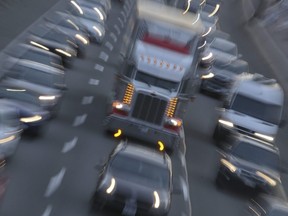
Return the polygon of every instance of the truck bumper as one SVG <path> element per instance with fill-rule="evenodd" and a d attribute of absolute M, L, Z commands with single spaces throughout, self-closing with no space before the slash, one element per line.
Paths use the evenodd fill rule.
<path fill-rule="evenodd" d="M 144 125 L 139 122 L 119 116 L 113 114 L 106 117 L 104 124 L 105 129 L 109 131 L 115 132 L 119 129 L 123 130 L 122 131 L 122 135 L 134 138 L 158 145 L 158 141 L 160 141 L 164 144 L 166 149 L 170 149 L 171 150 L 178 147 L 181 139 L 181 137 L 180 133 L 175 132 L 167 130 L 160 129 L 149 125 Z M 182 127 L 181 130 L 183 130 Z"/>

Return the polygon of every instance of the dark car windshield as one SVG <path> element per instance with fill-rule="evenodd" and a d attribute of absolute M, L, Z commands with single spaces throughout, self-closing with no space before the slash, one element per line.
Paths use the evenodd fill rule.
<path fill-rule="evenodd" d="M 258 165 L 263 166 L 277 170 L 279 168 L 280 162 L 279 155 L 276 153 L 265 149 L 246 142 L 240 142 L 232 151 L 232 155 L 233 155 L 241 159 L 254 163 Z"/>
<path fill-rule="evenodd" d="M 262 120 L 273 124 L 279 124 L 281 117 L 281 109 L 282 107 L 278 105 L 266 103 L 259 101 L 253 98 L 250 98 L 246 96 L 239 94 L 237 94 L 231 107 L 231 109 L 232 109 L 239 112 Z"/>
<path fill-rule="evenodd" d="M 137 159 L 131 156 L 126 155 L 122 154 L 117 154 L 119 155 L 116 155 L 112 162 L 111 167 L 113 174 L 121 176 L 128 178 L 132 180 L 137 180 L 137 182 L 142 182 L 143 180 L 143 183 L 152 187 L 161 187 L 166 189 L 169 188 L 169 178 L 170 180 L 168 169 L 160 166 L 151 162 L 144 160 Z"/>
<path fill-rule="evenodd" d="M 169 91 L 174 92 L 178 90 L 179 84 L 178 82 L 171 81 L 163 79 L 157 78 L 159 77 L 152 76 L 141 71 L 137 71 L 135 78 L 135 80 L 146 83 L 146 84 L 158 87 L 169 90 Z"/>

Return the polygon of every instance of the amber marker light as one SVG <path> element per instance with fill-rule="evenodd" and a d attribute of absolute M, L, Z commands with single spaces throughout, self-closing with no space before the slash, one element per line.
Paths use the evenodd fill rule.
<path fill-rule="evenodd" d="M 122 130 L 121 129 L 117 129 L 119 130 L 115 133 L 114 132 L 114 137 L 118 137 L 122 134 Z"/>
<path fill-rule="evenodd" d="M 164 143 L 162 141 L 158 141 L 159 149 L 161 151 L 165 150 L 164 149 Z"/>

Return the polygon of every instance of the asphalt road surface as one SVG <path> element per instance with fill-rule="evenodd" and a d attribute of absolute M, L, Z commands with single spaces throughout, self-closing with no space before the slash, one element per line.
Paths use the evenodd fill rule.
<path fill-rule="evenodd" d="M 121 10 L 126 11 L 118 2 L 112 1 L 112 8 L 107 25 L 108 32 L 102 46 L 90 45 L 87 49 L 86 59 L 76 59 L 72 69 L 67 70 L 67 81 L 68 89 L 65 95 L 58 117 L 49 123 L 41 137 L 24 137 L 15 155 L 9 162 L 4 173 L 10 177 L 8 188 L 0 207 L 0 216 L 68 216 L 91 215 L 89 208 L 89 200 L 95 188 L 97 173 L 95 166 L 101 159 L 106 157 L 118 142 L 105 135 L 102 128 L 102 122 L 105 116 L 106 102 L 112 89 L 114 72 L 117 68 L 117 51 L 120 45 L 124 28 L 118 18 L 124 19 Z M 246 188 L 236 188 L 229 190 L 220 190 L 215 187 L 214 182 L 218 166 L 218 153 L 212 139 L 212 135 L 216 122 L 217 115 L 215 107 L 219 105 L 219 101 L 204 95 L 199 94 L 194 102 L 190 105 L 185 117 L 186 146 L 186 161 L 189 180 L 189 194 L 185 193 L 188 188 L 181 182 L 185 181 L 185 163 L 182 156 L 176 154 L 172 156 L 174 172 L 174 187 L 183 191 L 174 195 L 170 216 L 185 216 L 192 206 L 192 216 L 204 216 L 239 215 L 244 207 L 246 202 L 254 193 Z M 232 40 L 236 42 L 244 59 L 248 61 L 252 70 L 273 78 L 273 74 L 261 56 L 262 55 L 253 45 L 252 41 L 243 24 L 237 23 L 236 14 L 241 16 L 241 8 L 234 6 L 235 1 L 224 0 L 220 16 L 220 25 L 221 29 L 231 34 Z M 19 17 L 1 8 L 1 18 L 0 29 L 6 29 L 0 32 L 0 40 L 2 49 L 10 42 L 15 43 L 25 37 L 23 30 L 30 26 L 42 14 L 50 7 L 61 8 L 61 4 L 53 6 L 54 2 L 50 0 L 40 5 L 38 1 L 34 1 L 35 7 L 29 6 L 25 11 L 22 5 L 29 4 L 14 0 L 9 10 L 18 11 Z M 280 132 L 277 141 L 284 159 L 288 152 L 284 141 L 288 139 L 285 126 Z M 116 215 L 109 212 L 103 212 L 96 215 Z M 186 202 L 190 195 L 191 202 L 189 206 Z M 10 23 L 8 17 L 14 17 L 14 21 Z M 284 175 L 283 181 L 285 186 L 287 181 Z M 17 30 L 13 24 L 17 21 Z"/>

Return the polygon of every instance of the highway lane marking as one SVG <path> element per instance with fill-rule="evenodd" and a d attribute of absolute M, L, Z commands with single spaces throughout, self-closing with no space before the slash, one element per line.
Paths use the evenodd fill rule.
<path fill-rule="evenodd" d="M 74 137 L 71 141 L 65 143 L 61 152 L 64 153 L 66 153 L 75 147 L 77 143 L 78 139 L 78 137 Z"/>
<path fill-rule="evenodd" d="M 107 62 L 108 58 L 109 60 L 109 55 L 106 53 L 102 51 L 101 51 L 99 55 L 99 58 L 106 62 Z"/>
<path fill-rule="evenodd" d="M 94 98 L 94 96 L 84 96 L 82 99 L 82 100 L 81 104 L 84 105 L 91 104 L 93 102 Z"/>
<path fill-rule="evenodd" d="M 51 178 L 45 193 L 45 197 L 48 197 L 52 195 L 59 187 L 60 186 L 63 179 L 64 175 L 66 171 L 66 168 L 63 167 L 57 175 L 52 177 L 53 178 Z"/>
<path fill-rule="evenodd" d="M 124 23 L 120 17 L 118 17 L 118 21 L 120 22 L 121 28 L 124 28 Z"/>
<path fill-rule="evenodd" d="M 119 27 L 115 24 L 114 23 L 114 28 L 116 31 L 119 36 L 121 32 Z"/>
<path fill-rule="evenodd" d="M 124 22 L 128 21 L 127 20 L 125 13 L 122 11 L 120 13 L 123 17 Z"/>
<path fill-rule="evenodd" d="M 107 42 L 103 45 L 106 47 L 111 51 L 112 51 L 114 47 L 113 46 L 109 41 L 105 41 Z"/>
<path fill-rule="evenodd" d="M 125 12 L 127 17 L 128 17 L 128 15 L 129 9 L 127 5 L 125 4 L 123 8 L 124 12 Z"/>
<path fill-rule="evenodd" d="M 104 68 L 104 66 L 97 64 L 95 64 L 94 69 L 99 71 L 102 72 L 103 72 Z"/>
<path fill-rule="evenodd" d="M 112 38 L 112 39 L 114 42 L 115 44 L 117 42 L 117 38 L 115 34 L 112 32 L 108 35 Z"/>
<path fill-rule="evenodd" d="M 93 78 L 89 79 L 89 82 L 87 82 L 91 85 L 99 85 L 100 81 L 96 79 L 91 79 Z"/>
<path fill-rule="evenodd" d="M 82 114 L 84 115 L 76 116 L 73 123 L 74 128 L 75 127 L 78 126 L 84 123 L 87 117 L 87 114 Z"/>
<path fill-rule="evenodd" d="M 184 196 L 184 199 L 186 202 L 189 201 L 189 192 L 187 184 L 182 176 L 180 176 L 180 183 L 182 187 L 182 191 Z"/>
<path fill-rule="evenodd" d="M 52 205 L 48 205 L 42 215 L 43 216 L 50 216 L 52 209 Z"/>

